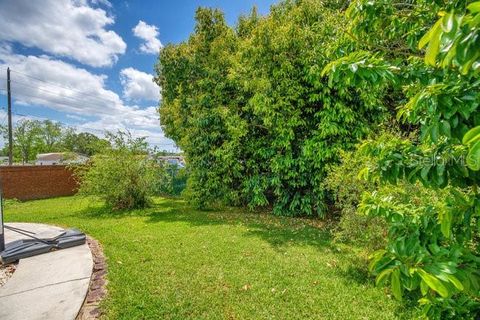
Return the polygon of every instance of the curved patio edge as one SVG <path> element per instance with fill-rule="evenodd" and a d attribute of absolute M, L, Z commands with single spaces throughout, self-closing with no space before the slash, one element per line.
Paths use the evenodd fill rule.
<path fill-rule="evenodd" d="M 75 320 L 82 306 L 88 291 L 93 268 L 92 254 L 88 245 L 83 245 L 60 250 L 20 260 L 15 272 L 8 282 L 0 290 L 0 319 L 7 320 L 19 320 L 23 319 L 38 320 Z M 8 225 L 37 233 L 62 229 L 57 227 L 43 224 L 23 223 L 8 223 Z M 24 238 L 25 237 L 6 229 L 5 234 L 6 243 Z"/>

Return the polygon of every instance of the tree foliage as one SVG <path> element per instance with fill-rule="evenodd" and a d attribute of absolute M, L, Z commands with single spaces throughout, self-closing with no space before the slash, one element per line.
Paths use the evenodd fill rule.
<path fill-rule="evenodd" d="M 13 157 L 16 161 L 20 161 L 24 164 L 34 159 L 37 153 L 44 145 L 41 137 L 43 132 L 41 122 L 37 120 L 19 120 L 17 123 L 12 132 L 13 148 Z M 8 131 L 6 126 L 2 126 L 2 133 L 5 141 L 8 141 Z M 8 142 L 5 147 L 8 151 Z"/>
<path fill-rule="evenodd" d="M 245 204 L 251 207 L 272 206 L 274 213 L 284 215 L 322 215 L 325 211 L 325 193 L 322 183 L 329 165 L 338 161 L 338 151 L 350 148 L 369 131 L 371 126 L 385 118 L 387 106 L 376 95 L 368 95 L 357 88 L 334 86 L 321 76 L 322 69 L 341 54 L 336 49 L 342 44 L 352 42 L 341 37 L 341 26 L 346 22 L 336 6 L 310 0 L 300 1 L 286 1 L 272 7 L 269 15 L 261 18 L 254 10 L 248 15 L 241 18 L 235 28 L 228 27 L 220 11 L 201 8 L 197 11 L 195 31 L 188 40 L 177 45 L 168 45 L 162 50 L 157 67 L 157 83 L 162 87 L 161 122 L 165 133 L 174 140 L 185 153 L 190 169 L 188 188 L 190 198 L 200 206 L 216 203 Z M 380 97 L 385 88 L 376 87 Z"/>
<path fill-rule="evenodd" d="M 40 120 L 22 119 L 14 123 L 12 135 L 13 141 L 13 156 L 14 162 L 20 162 L 24 164 L 33 161 L 38 153 L 65 152 L 72 152 L 82 154 L 88 156 L 102 152 L 110 147 L 108 140 L 100 138 L 90 133 L 82 132 L 78 134 L 74 128 L 67 127 L 58 122 L 47 120 L 40 121 Z M 0 129 L 6 143 L 1 154 L 8 154 L 8 127 L 3 125 Z"/>
<path fill-rule="evenodd" d="M 362 148 L 364 152 L 379 160 L 362 172 L 383 183 L 421 183 L 427 188 L 446 193 L 442 204 L 397 201 L 390 196 L 373 193 L 365 197 L 360 210 L 371 215 L 384 217 L 390 225 L 387 247 L 374 256 L 371 266 L 379 284 L 388 281 L 395 297 L 401 299 L 406 295 L 420 295 L 419 302 L 423 307 L 423 315 L 429 318 L 442 319 L 476 318 L 479 314 L 480 256 L 478 245 L 479 230 L 478 225 L 480 197 L 478 193 L 480 149 L 477 145 L 480 120 L 478 110 L 480 99 L 478 72 L 480 51 L 479 22 L 480 2 L 455 1 L 445 2 L 417 1 L 413 2 L 395 1 L 353 1 L 347 11 L 350 22 L 348 35 L 357 43 L 344 57 L 333 62 L 323 72 L 335 84 L 348 84 L 355 87 L 389 85 L 392 91 L 401 93 L 393 96 L 392 103 L 398 110 L 397 119 L 419 128 L 419 135 L 413 139 L 393 139 L 386 144 L 373 140 L 365 142 Z"/>
<path fill-rule="evenodd" d="M 72 152 L 85 155 L 90 156 L 101 153 L 111 147 L 108 140 L 99 137 L 93 134 L 87 132 L 83 132 L 77 133 L 73 128 L 67 128 L 64 132 L 63 138 L 61 144 L 62 149 Z"/>
<path fill-rule="evenodd" d="M 63 128 L 60 122 L 54 122 L 50 120 L 44 120 L 40 125 L 40 131 L 39 131 L 43 145 L 43 151 L 48 152 L 52 152 L 61 144 L 62 138 Z"/>

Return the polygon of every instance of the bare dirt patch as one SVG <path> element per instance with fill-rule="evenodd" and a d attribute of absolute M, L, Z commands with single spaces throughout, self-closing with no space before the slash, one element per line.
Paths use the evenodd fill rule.
<path fill-rule="evenodd" d="M 1 287 L 6 284 L 6 283 L 8 280 L 13 274 L 16 269 L 17 263 L 11 263 L 13 264 L 1 265 L 0 266 L 0 287 Z"/>

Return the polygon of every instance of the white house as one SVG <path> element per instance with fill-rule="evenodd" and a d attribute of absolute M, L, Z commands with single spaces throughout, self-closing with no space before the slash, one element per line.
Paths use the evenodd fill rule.
<path fill-rule="evenodd" d="M 9 159 L 9 157 L 7 156 L 0 156 L 0 165 L 8 165 Z"/>
<path fill-rule="evenodd" d="M 171 165 L 175 165 L 179 168 L 184 168 L 185 166 L 185 161 L 183 157 L 184 156 L 160 156 L 156 158 L 160 161 L 167 163 Z"/>
<path fill-rule="evenodd" d="M 41 154 L 37 154 L 35 165 L 52 165 L 73 164 L 82 164 L 88 162 L 89 158 L 83 155 L 72 153 L 45 153 Z"/>

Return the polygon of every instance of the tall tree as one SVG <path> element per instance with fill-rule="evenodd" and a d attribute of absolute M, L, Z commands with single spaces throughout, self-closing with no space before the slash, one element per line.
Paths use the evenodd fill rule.
<path fill-rule="evenodd" d="M 110 131 L 106 131 L 105 135 L 111 149 L 116 150 L 128 150 L 129 153 L 140 155 L 148 154 L 148 142 L 146 141 L 146 137 L 136 137 L 129 131 L 123 131 L 119 130 L 115 132 Z"/>
<path fill-rule="evenodd" d="M 219 201 L 241 204 L 247 204 L 251 207 L 272 206 L 275 213 L 280 215 L 306 215 L 323 214 L 326 207 L 322 180 L 329 165 L 338 161 L 338 151 L 352 146 L 370 130 L 386 114 L 383 100 L 359 94 L 351 88 L 332 88 L 320 74 L 324 66 L 337 55 L 338 44 L 347 42 L 338 36 L 344 20 L 335 6 L 312 0 L 285 1 L 273 7 L 269 15 L 260 18 L 254 9 L 250 15 L 242 17 L 235 29 L 229 28 L 219 10 L 198 9 L 196 17 L 197 25 L 189 40 L 178 45 L 171 45 L 162 50 L 157 67 L 157 80 L 163 91 L 163 99 L 159 110 L 163 129 L 185 152 L 191 172 L 188 184 L 191 198 L 201 205 Z"/>
<path fill-rule="evenodd" d="M 216 9 L 199 8 L 196 13 L 196 22 L 195 31 L 187 42 L 177 45 L 170 45 L 163 49 L 157 69 L 157 82 L 162 85 L 163 99 L 160 111 L 163 128 L 168 136 L 172 137 L 185 153 L 191 168 L 191 172 L 188 187 L 192 200 L 201 206 L 218 201 L 236 202 L 236 197 L 229 189 L 238 174 L 238 168 L 232 167 L 226 173 L 222 150 L 228 137 L 224 121 L 228 114 L 228 108 L 235 94 L 235 89 L 228 78 L 228 71 L 232 64 L 232 59 L 236 44 L 234 32 L 226 23 L 222 12 Z"/>

